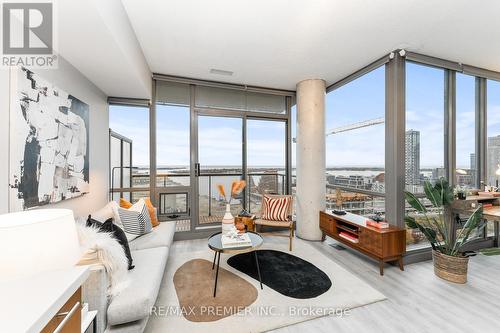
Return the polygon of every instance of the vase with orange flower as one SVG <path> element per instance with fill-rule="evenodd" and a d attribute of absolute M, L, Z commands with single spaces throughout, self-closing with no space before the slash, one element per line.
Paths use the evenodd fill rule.
<path fill-rule="evenodd" d="M 247 183 L 243 180 L 238 181 L 233 181 L 231 185 L 231 191 L 228 197 L 225 191 L 224 185 L 220 184 L 217 185 L 218 190 L 220 195 L 223 199 L 226 204 L 226 210 L 222 220 L 222 234 L 226 234 L 235 228 L 234 225 L 234 218 L 231 212 L 231 202 L 236 196 L 240 194 L 245 187 Z"/>

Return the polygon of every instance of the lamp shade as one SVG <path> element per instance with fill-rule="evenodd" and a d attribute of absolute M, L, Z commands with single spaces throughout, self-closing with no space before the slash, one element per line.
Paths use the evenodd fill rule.
<path fill-rule="evenodd" d="M 41 209 L 0 215 L 0 280 L 5 280 L 34 275 L 41 272 L 70 268 L 77 263 L 81 255 L 79 241 L 72 210 L 62 209 Z"/>

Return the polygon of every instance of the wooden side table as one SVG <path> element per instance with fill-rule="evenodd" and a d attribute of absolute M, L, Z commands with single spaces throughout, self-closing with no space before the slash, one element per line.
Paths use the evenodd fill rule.
<path fill-rule="evenodd" d="M 246 227 L 247 231 L 251 231 L 255 232 L 255 229 L 254 218 L 250 217 L 241 217 L 237 216 L 236 218 L 235 216 L 235 223 L 236 223 L 241 220 L 241 221 Z"/>
<path fill-rule="evenodd" d="M 82 318 L 81 328 L 81 332 L 84 333 L 97 333 L 97 320 L 96 318 L 98 311 L 96 310 L 92 311 L 88 311 L 85 317 Z M 92 331 L 89 331 L 91 327 L 92 327 Z"/>
<path fill-rule="evenodd" d="M 44 272 L 37 275 L 18 279 L 13 281 L 0 282 L 0 310 L 1 332 L 52 332 L 56 330 L 60 332 L 76 333 L 81 331 L 81 286 L 89 276 L 89 266 L 75 266 L 75 267 L 63 270 Z"/>

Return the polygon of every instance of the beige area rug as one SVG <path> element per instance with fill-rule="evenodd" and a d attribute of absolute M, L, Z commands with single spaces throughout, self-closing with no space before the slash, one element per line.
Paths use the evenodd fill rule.
<path fill-rule="evenodd" d="M 215 321 L 235 314 L 254 303 L 258 295 L 257 289 L 251 284 L 244 279 L 221 267 L 219 270 L 217 295 L 213 298 L 213 292 L 214 282 L 212 278 L 204 278 L 213 276 L 213 263 L 207 260 L 201 259 L 194 259 L 188 261 L 184 264 L 175 272 L 173 280 L 180 306 L 184 309 L 190 309 L 184 313 L 184 317 L 190 321 L 201 322 Z M 219 313 L 214 310 L 218 308 L 224 308 L 227 310 Z M 208 311 L 212 309 L 215 311 Z"/>
<path fill-rule="evenodd" d="M 346 315 L 350 309 L 383 300 L 385 296 L 337 264 L 305 241 L 295 238 L 292 254 L 312 263 L 327 274 L 332 282 L 332 287 L 325 293 L 317 297 L 309 299 L 296 299 L 285 296 L 264 285 L 264 290 L 260 289 L 259 282 L 232 268 L 226 262 L 230 255 L 221 254 L 221 267 L 245 280 L 255 287 L 258 292 L 258 297 L 251 305 L 234 314 L 234 308 L 228 309 L 222 306 L 204 309 L 208 312 L 219 314 L 230 311 L 231 315 L 222 317 L 218 320 L 207 322 L 195 322 L 184 318 L 192 310 L 188 308 L 181 308 L 173 280 L 177 270 L 186 263 L 194 259 L 204 259 L 211 263 L 214 253 L 210 250 L 179 254 L 171 255 L 169 259 L 155 309 L 150 318 L 145 332 L 188 332 L 192 333 L 201 332 L 263 332 L 324 316 L 331 315 L 340 317 Z M 270 249 L 287 252 L 288 239 L 282 237 L 272 237 L 264 235 L 264 243 L 261 249 Z M 211 271 L 205 274 L 212 293 L 215 276 Z M 240 297 L 235 291 L 234 298 Z M 218 284 L 218 292 L 223 288 Z"/>

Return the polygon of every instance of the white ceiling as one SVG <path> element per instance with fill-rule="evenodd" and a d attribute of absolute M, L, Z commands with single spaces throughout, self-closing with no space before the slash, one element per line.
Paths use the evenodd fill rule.
<path fill-rule="evenodd" d="M 86 37 L 88 47 L 92 46 L 91 40 L 97 38 L 94 49 L 84 50 L 76 46 L 73 53 L 82 53 L 79 58 L 73 54 L 71 62 L 108 94 L 122 96 L 132 92 L 140 92 L 136 85 L 144 85 L 144 66 L 148 66 L 151 72 L 235 83 L 294 90 L 297 82 L 309 78 L 322 78 L 331 84 L 395 49 L 401 48 L 500 72 L 500 19 L 500 1 L 494 0 L 473 1 L 467 0 L 364 0 L 198 0 L 121 0 L 123 6 L 117 14 L 128 16 L 130 29 L 117 29 L 108 35 L 113 47 L 122 48 L 121 54 L 126 58 L 126 66 L 116 59 L 111 48 L 99 42 L 99 32 L 92 28 L 77 27 L 75 33 Z M 81 62 L 84 55 L 104 48 L 109 56 L 100 63 L 86 66 Z M 108 27 L 115 13 L 101 8 L 108 1 L 116 4 L 120 0 L 94 1 L 97 13 Z M 119 80 L 117 88 L 116 76 L 127 70 L 142 78 L 139 83 L 132 80 Z M 212 68 L 235 72 L 231 77 L 209 73 Z M 137 43 L 134 58 L 126 54 L 134 48 L 133 43 Z M 123 41 L 128 41 L 128 49 L 123 50 Z M 121 27 L 127 23 L 121 18 Z"/>
<path fill-rule="evenodd" d="M 58 43 L 57 52 L 74 66 L 107 95 L 111 96 L 135 98 L 151 98 L 151 72 L 120 0 L 65 0 L 56 2 L 57 20 L 55 20 Z"/>

